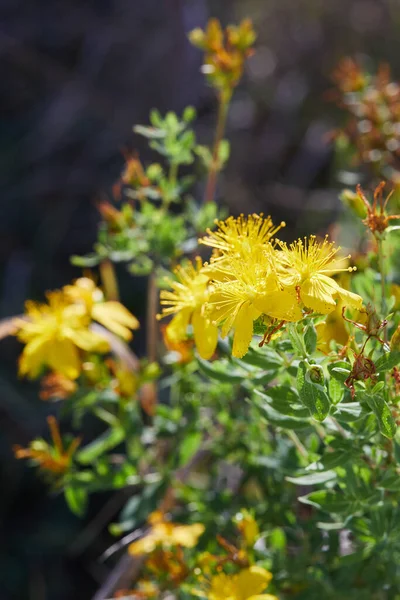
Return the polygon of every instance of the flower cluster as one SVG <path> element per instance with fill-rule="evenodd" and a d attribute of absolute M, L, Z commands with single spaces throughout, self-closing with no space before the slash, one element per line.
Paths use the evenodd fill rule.
<path fill-rule="evenodd" d="M 165 520 L 164 515 L 160 512 L 154 512 L 149 517 L 148 521 L 150 528 L 142 538 L 132 543 L 129 547 L 129 552 L 133 555 L 150 554 L 157 548 L 168 549 L 175 546 L 190 548 L 194 547 L 197 543 L 198 539 L 203 533 L 205 528 L 202 524 L 198 523 L 191 525 L 176 524 Z"/>
<path fill-rule="evenodd" d="M 30 301 L 26 303 L 25 317 L 14 319 L 16 329 L 15 334 L 25 345 L 19 364 L 20 375 L 36 379 L 45 367 L 57 374 L 71 380 L 75 380 L 81 372 L 84 352 L 105 353 L 111 349 L 107 336 L 107 330 L 127 340 L 131 339 L 131 330 L 138 328 L 139 324 L 135 317 L 118 301 L 104 301 L 103 293 L 90 278 L 80 278 L 72 285 L 67 285 L 61 290 L 47 293 L 48 302 L 40 304 Z M 101 324 L 94 330 L 93 321 Z"/>
<path fill-rule="evenodd" d="M 374 190 L 373 199 L 372 203 L 369 202 L 360 185 L 357 186 L 357 197 L 362 203 L 365 213 L 363 222 L 374 236 L 383 234 L 390 225 L 390 221 L 400 219 L 400 215 L 396 214 L 388 214 L 386 208 L 389 201 L 393 193 L 393 191 L 387 195 L 386 199 L 383 198 L 383 191 L 385 186 L 385 182 L 381 182 Z"/>
<path fill-rule="evenodd" d="M 30 459 L 34 464 L 38 466 L 45 476 L 53 478 L 56 481 L 60 480 L 70 467 L 74 455 L 80 443 L 80 438 L 73 438 L 68 447 L 64 447 L 57 421 L 52 415 L 47 418 L 52 440 L 51 445 L 42 439 L 33 440 L 28 448 L 23 448 L 16 444 L 13 449 L 17 459 Z"/>
<path fill-rule="evenodd" d="M 241 358 L 247 352 L 253 336 L 254 322 L 260 319 L 265 325 L 267 338 L 287 322 L 295 322 L 312 313 L 326 315 L 335 310 L 338 301 L 347 306 L 359 309 L 362 305 L 362 298 L 340 286 L 332 276 L 343 271 L 353 272 L 354 268 L 347 266 L 349 256 L 341 258 L 336 255 L 340 249 L 326 238 L 320 241 L 314 236 L 296 241 L 289 245 L 277 239 L 275 235 L 284 224 L 275 227 L 270 218 L 255 214 L 249 216 L 229 217 L 226 221 L 218 222 L 216 231 L 207 230 L 207 236 L 198 241 L 214 249 L 210 263 L 203 263 L 198 257 L 195 264 L 190 262 L 175 269 L 177 280 L 168 280 L 173 291 L 163 290 L 160 295 L 164 313 L 159 316 L 175 315 L 167 329 L 167 336 L 176 342 L 186 339 L 188 324 L 192 325 L 195 343 L 200 356 L 205 359 L 210 359 L 216 348 L 219 326 L 223 338 L 233 331 L 233 356 Z"/>
<path fill-rule="evenodd" d="M 252 46 L 255 42 L 256 36 L 250 20 L 245 18 L 239 26 L 228 26 L 224 32 L 219 21 L 215 19 L 210 19 L 205 32 L 199 28 L 195 29 L 188 35 L 192 44 L 205 52 L 203 70 L 212 86 L 226 94 L 230 94 L 241 78 L 246 58 L 253 54 Z"/>
<path fill-rule="evenodd" d="M 124 591 L 126 596 L 132 595 L 142 598 L 160 598 L 163 591 L 179 588 L 190 592 L 190 596 L 213 600 L 277 600 L 277 596 L 263 593 L 272 581 L 272 574 L 264 568 L 254 563 L 254 545 L 260 536 L 258 525 L 253 515 L 243 508 L 234 519 L 238 535 L 238 543 L 234 544 L 218 534 L 216 538 L 217 553 L 204 552 L 193 554 L 197 549 L 198 540 L 206 528 L 201 524 L 183 525 L 170 522 L 159 512 L 152 513 L 148 520 L 149 527 L 144 536 L 130 545 L 129 551 L 132 556 L 145 556 L 145 569 L 136 589 L 131 591 Z"/>
<path fill-rule="evenodd" d="M 391 80 L 390 68 L 386 65 L 381 65 L 376 75 L 369 75 L 360 64 L 350 58 L 344 58 L 338 66 L 333 75 L 337 88 L 334 98 L 341 108 L 345 109 L 349 116 L 346 124 L 339 138 L 351 143 L 355 151 L 354 157 L 357 163 L 362 163 L 371 165 L 375 171 L 381 172 L 383 168 L 393 181 L 398 181 L 400 166 L 400 86 Z"/>

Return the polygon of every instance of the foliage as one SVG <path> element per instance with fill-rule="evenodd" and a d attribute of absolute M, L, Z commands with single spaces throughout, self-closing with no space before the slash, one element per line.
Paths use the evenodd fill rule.
<path fill-rule="evenodd" d="M 126 168 L 114 189 L 114 201 L 98 205 L 103 219 L 93 254 L 72 260 L 86 268 L 98 265 L 103 280 L 104 294 L 88 276 L 48 296 L 48 304 L 36 306 L 28 301 L 25 317 L 15 321 L 15 333 L 23 343 L 20 374 L 42 379 L 41 398 L 58 401 L 60 419 L 68 420 L 77 434 L 63 441 L 55 418 L 50 418 L 51 442 L 33 440 L 28 448 L 15 447 L 16 458 L 27 458 L 40 469 L 56 492 L 62 492 L 73 513 L 83 515 L 89 496 L 99 491 L 131 489 L 131 495 L 109 532 L 120 538 L 108 557 L 127 545 L 138 572 L 130 590 L 113 590 L 120 597 L 161 598 L 171 592 L 176 599 L 203 597 L 211 600 L 329 599 L 399 600 L 400 574 L 399 487 L 400 436 L 399 429 L 400 360 L 399 282 L 397 280 L 400 248 L 389 195 L 384 199 L 384 185 L 373 179 L 394 164 L 382 154 L 378 173 L 370 173 L 375 188 L 372 201 L 360 187 L 342 194 L 358 241 L 354 260 L 328 239 L 310 236 L 287 245 L 277 237 L 284 224 L 274 225 L 264 214 L 223 218 L 215 205 L 216 178 L 228 156 L 228 145 L 223 141 L 224 124 L 233 92 L 255 39 L 251 26 L 247 21 L 224 32 L 215 20 L 204 31 L 192 31 L 191 40 L 204 51 L 208 83 L 215 88 L 219 109 L 213 149 L 197 145 L 191 123 L 195 112 L 188 107 L 181 118 L 152 111 L 149 126 L 137 126 L 135 132 L 146 137 L 161 162 L 144 167 L 137 156 L 127 156 Z M 126 343 L 138 325 L 132 314 L 118 302 L 112 262 L 125 262 L 133 275 L 148 275 L 147 357 L 139 361 Z M 375 80 L 363 75 L 353 62 L 341 67 L 340 92 L 379 111 L 387 100 L 391 84 L 379 77 L 382 95 L 371 93 Z M 206 175 L 205 203 L 199 205 L 187 193 L 195 193 L 194 180 L 185 169 L 199 162 Z M 365 130 L 345 136 L 362 163 Z M 95 440 L 84 440 L 85 420 L 92 419 L 99 425 Z M 174 315 L 167 326 L 158 326 L 158 285 L 161 287 L 159 318 Z"/>

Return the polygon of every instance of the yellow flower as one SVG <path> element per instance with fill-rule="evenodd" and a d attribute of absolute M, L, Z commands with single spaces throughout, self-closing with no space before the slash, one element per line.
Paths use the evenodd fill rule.
<path fill-rule="evenodd" d="M 191 525 L 183 525 L 156 519 L 149 519 L 149 522 L 152 523 L 151 528 L 145 536 L 129 545 L 129 550 L 130 554 L 135 555 L 147 554 L 151 553 L 158 547 L 168 548 L 172 546 L 180 546 L 190 548 L 194 547 L 197 543 L 198 539 L 203 533 L 205 528 L 202 524 L 198 523 Z"/>
<path fill-rule="evenodd" d="M 193 347 L 194 345 L 192 340 L 175 340 L 168 336 L 167 330 L 168 326 L 165 325 L 161 327 L 161 331 L 166 349 L 170 352 L 176 354 L 176 359 L 172 362 L 180 364 L 186 364 L 190 362 L 193 358 Z"/>
<path fill-rule="evenodd" d="M 235 523 L 240 532 L 244 539 L 247 547 L 253 547 L 260 534 L 259 528 L 257 523 L 255 519 L 251 513 L 247 509 L 243 509 L 235 516 Z"/>
<path fill-rule="evenodd" d="M 204 308 L 209 296 L 208 282 L 210 278 L 202 272 L 202 264 L 201 259 L 197 257 L 195 266 L 190 260 L 185 266 L 179 266 L 174 270 L 177 280 L 169 280 L 169 284 L 173 291 L 162 290 L 160 296 L 163 312 L 158 318 L 169 315 L 175 315 L 166 330 L 166 334 L 172 343 L 178 343 L 187 339 L 187 328 L 190 323 L 192 324 L 195 343 L 200 356 L 205 359 L 210 359 L 215 350 L 218 339 L 218 330 L 204 314 Z"/>
<path fill-rule="evenodd" d="M 265 218 L 261 215 L 253 214 L 246 217 L 242 215 L 236 218 L 230 217 L 224 221 L 216 221 L 218 228 L 215 232 L 207 228 L 208 236 L 199 239 L 199 243 L 209 246 L 215 249 L 216 253 L 213 258 L 212 263 L 206 270 L 211 270 L 214 277 L 215 271 L 229 272 L 229 259 L 235 257 L 247 259 L 255 251 L 261 248 L 265 248 L 273 237 L 286 224 L 283 222 L 276 227 L 269 216 Z"/>
<path fill-rule="evenodd" d="M 343 346 L 347 344 L 349 338 L 349 334 L 346 328 L 345 322 L 342 316 L 342 311 L 343 303 L 339 301 L 335 309 L 329 313 L 323 322 L 317 323 L 315 327 L 317 332 L 317 347 L 321 352 L 328 353 L 331 349 L 330 343 L 333 339 L 339 344 Z"/>
<path fill-rule="evenodd" d="M 61 291 L 47 293 L 48 304 L 40 304 L 29 301 L 26 304 L 26 319 L 16 319 L 15 324 L 17 328 L 16 337 L 26 345 L 20 358 L 19 369 L 20 374 L 35 378 L 39 375 L 42 368 L 46 366 L 70 379 L 76 379 L 81 371 L 81 359 L 79 350 L 102 353 L 109 351 L 109 344 L 103 337 L 89 330 L 90 318 L 80 306 L 71 304 Z"/>
<path fill-rule="evenodd" d="M 248 256 L 246 261 L 240 258 L 230 259 L 229 264 L 229 274 L 223 281 L 215 283 L 207 305 L 211 320 L 216 324 L 222 324 L 222 336 L 225 337 L 232 328 L 234 332 L 232 354 L 240 359 L 247 351 L 253 336 L 253 323 L 262 313 L 276 319 L 288 321 L 294 321 L 302 318 L 302 313 L 298 305 L 294 288 L 283 290 L 279 282 L 275 269 L 275 253 L 271 246 L 267 246 L 265 250 L 259 249 Z"/>
<path fill-rule="evenodd" d="M 348 257 L 337 259 L 336 255 L 340 248 L 336 248 L 326 237 L 322 242 L 316 240 L 315 235 L 308 238 L 300 239 L 288 246 L 284 242 L 279 242 L 281 250 L 277 254 L 281 267 L 281 275 L 280 279 L 283 284 L 291 287 L 295 286 L 300 301 L 308 308 L 318 313 L 327 314 L 333 311 L 336 306 L 336 299 L 341 299 L 344 305 L 359 309 L 362 305 L 362 298 L 356 294 L 343 289 L 330 275 L 345 271 L 352 272 L 354 268 L 345 266 Z"/>
<path fill-rule="evenodd" d="M 95 284 L 91 279 L 84 277 L 76 280 L 73 285 L 68 285 L 63 288 L 66 295 L 75 303 L 83 305 L 92 319 L 98 322 L 112 332 L 128 341 L 132 338 L 132 334 L 130 330 L 138 329 L 139 323 L 135 317 L 119 302 L 115 301 L 104 301 L 103 293 Z"/>
<path fill-rule="evenodd" d="M 238 574 L 232 575 L 221 573 L 213 576 L 210 583 L 210 587 L 207 596 L 207 600 L 277 600 L 276 596 L 261 593 L 266 589 L 272 578 L 272 574 L 268 571 L 260 567 L 253 566 L 239 572 Z"/>
<path fill-rule="evenodd" d="M 47 420 L 49 425 L 53 446 L 41 439 L 34 440 L 31 444 L 29 448 L 23 448 L 19 446 L 14 446 L 13 450 L 17 459 L 32 459 L 38 465 L 40 469 L 46 473 L 58 476 L 62 476 L 68 469 L 71 463 L 74 454 L 81 441 L 77 437 L 72 441 L 68 448 L 64 449 L 60 434 L 59 428 L 56 419 L 51 415 Z"/>
<path fill-rule="evenodd" d="M 256 38 L 251 22 L 248 18 L 237 26 L 228 26 L 224 32 L 218 19 L 209 19 L 205 32 L 198 27 L 189 34 L 189 38 L 192 44 L 205 52 L 203 69 L 207 76 L 210 85 L 230 97 L 233 89 L 238 83 L 243 73 L 245 59 L 253 53 L 252 46 Z"/>

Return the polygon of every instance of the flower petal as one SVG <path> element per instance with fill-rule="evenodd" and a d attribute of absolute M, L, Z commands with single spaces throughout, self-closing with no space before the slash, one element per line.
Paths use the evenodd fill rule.
<path fill-rule="evenodd" d="M 358 309 L 361 309 L 363 302 L 362 298 L 360 296 L 341 287 L 339 287 L 338 293 L 344 305 L 347 306 Z"/>
<path fill-rule="evenodd" d="M 47 355 L 46 357 L 48 366 L 56 372 L 64 375 L 70 379 L 76 379 L 79 375 L 81 368 L 81 360 L 80 362 L 78 351 L 75 345 L 69 340 L 65 339 L 63 340 L 52 340 L 47 346 Z"/>
<path fill-rule="evenodd" d="M 297 300 L 296 294 L 284 290 L 282 291 L 276 291 L 264 295 L 254 301 L 254 305 L 263 313 L 273 318 L 288 321 L 297 321 L 302 319 L 303 315 Z"/>
<path fill-rule="evenodd" d="M 237 591 L 237 596 L 238 600 L 246 600 L 252 596 L 256 596 L 262 593 L 271 581 L 272 577 L 271 573 L 261 567 L 253 566 L 243 570 L 235 577 L 235 587 Z"/>
<path fill-rule="evenodd" d="M 308 279 L 301 285 L 300 294 L 301 299 L 306 307 L 311 309 L 316 312 L 322 314 L 327 314 L 334 310 L 336 306 L 334 298 L 337 294 L 338 285 L 331 279 L 327 277 L 317 275 Z"/>
<path fill-rule="evenodd" d="M 33 339 L 27 343 L 19 359 L 19 373 L 21 377 L 26 375 L 30 378 L 34 379 L 39 375 L 42 368 L 46 363 L 46 359 L 48 354 L 48 349 L 49 341 L 45 337 L 41 336 Z"/>
<path fill-rule="evenodd" d="M 175 544 L 189 548 L 194 547 L 197 543 L 199 538 L 203 533 L 205 529 L 204 524 L 196 523 L 191 525 L 173 525 L 173 529 L 170 535 L 170 541 Z"/>
<path fill-rule="evenodd" d="M 218 328 L 212 324 L 210 320 L 204 317 L 201 313 L 200 309 L 197 309 L 192 316 L 192 322 L 195 344 L 201 358 L 208 360 L 214 354 L 218 339 Z"/>
<path fill-rule="evenodd" d="M 234 333 L 232 355 L 237 358 L 243 357 L 247 352 L 253 336 L 253 321 L 260 315 L 260 311 L 254 308 L 249 302 L 243 303 L 238 312 L 234 322 Z"/>
<path fill-rule="evenodd" d="M 110 348 L 108 341 L 100 335 L 88 329 L 82 327 L 78 329 L 66 328 L 63 331 L 65 337 L 72 341 L 75 345 L 83 350 L 90 352 L 99 352 L 101 353 L 108 352 Z"/>
<path fill-rule="evenodd" d="M 178 343 L 183 341 L 187 339 L 187 330 L 192 312 L 192 309 L 186 308 L 177 313 L 173 318 L 168 325 L 166 329 L 166 334 L 168 339 L 173 343 Z"/>
<path fill-rule="evenodd" d="M 277 597 L 277 596 L 269 594 L 263 594 L 259 595 L 254 595 L 248 598 L 247 600 L 279 600 Z"/>
<path fill-rule="evenodd" d="M 107 302 L 94 304 L 92 311 L 92 318 L 100 323 L 108 329 L 128 342 L 132 336 L 131 329 L 136 329 L 139 327 L 139 323 L 135 317 L 120 303 L 116 301 L 109 301 Z"/>

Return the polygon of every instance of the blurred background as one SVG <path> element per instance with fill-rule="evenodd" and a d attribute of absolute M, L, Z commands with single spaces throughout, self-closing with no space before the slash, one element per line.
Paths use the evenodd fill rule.
<path fill-rule="evenodd" d="M 395 80 L 399 72 L 400 6 L 396 0 L 142 0 L 2 0 L 0 7 L 1 114 L 0 141 L 0 301 L 1 319 L 22 312 L 25 298 L 41 299 L 45 290 L 63 285 L 80 273 L 68 263 L 70 255 L 87 253 L 95 242 L 98 219 L 95 201 L 108 194 L 123 166 L 122 150 L 136 147 L 144 160 L 151 158 L 140 140 L 132 135 L 132 124 L 147 123 L 150 109 L 181 111 L 188 103 L 196 107 L 199 116 L 195 126 L 200 142 L 211 143 L 215 121 L 215 100 L 200 71 L 201 53 L 190 46 L 185 35 L 196 26 L 203 27 L 210 16 L 219 17 L 224 25 L 250 17 L 258 34 L 257 52 L 249 61 L 245 78 L 235 94 L 228 121 L 227 135 L 232 145 L 231 159 L 219 184 L 219 195 L 232 213 L 260 211 L 287 222 L 289 235 L 325 230 L 340 211 L 333 171 L 334 156 L 329 134 L 340 122 L 340 113 L 327 99 L 332 70 L 343 55 L 368 55 L 374 62 L 389 61 Z M 13 458 L 12 444 L 23 444 L 46 431 L 45 417 L 53 408 L 37 400 L 37 389 L 15 377 L 19 346 L 13 338 L 0 342 L 0 600 L 81 600 L 91 597 L 108 571 L 97 559 L 112 540 L 105 527 L 114 509 L 104 495 L 91 500 L 89 513 L 83 521 L 71 516 L 61 497 L 50 497 L 34 472 Z M 141 320 L 145 314 L 145 283 L 121 270 L 122 299 Z"/>

